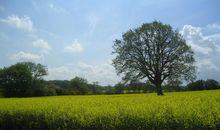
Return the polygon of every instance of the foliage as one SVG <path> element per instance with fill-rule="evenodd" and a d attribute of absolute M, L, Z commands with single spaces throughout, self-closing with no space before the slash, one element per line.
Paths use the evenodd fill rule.
<path fill-rule="evenodd" d="M 115 87 L 115 93 L 120 94 L 120 93 L 124 93 L 125 85 L 122 83 L 120 82 L 116 84 Z"/>
<path fill-rule="evenodd" d="M 68 86 L 76 92 L 76 94 L 86 94 L 88 91 L 88 81 L 85 79 L 80 77 L 76 77 L 70 81 L 70 86 Z"/>
<path fill-rule="evenodd" d="M 50 95 L 47 91 L 52 90 L 45 86 L 44 87 L 45 84 L 43 79 L 41 78 L 46 75 L 47 75 L 47 71 L 46 67 L 40 64 L 37 64 L 29 62 L 22 62 L 14 65 L 12 65 L 8 67 L 6 67 L 0 70 L 0 87 L 1 85 L 4 89 L 4 96 L 9 97 L 18 97 L 37 96 Z"/>
<path fill-rule="evenodd" d="M 17 63 L 17 64 L 11 66 L 7 68 L 3 68 L 0 73 L 0 79 L 1 87 L 2 85 L 5 89 L 5 94 L 3 94 L 7 97 L 18 97 L 29 96 L 28 90 L 30 90 L 32 78 L 31 73 L 25 65 L 21 63 Z"/>
<path fill-rule="evenodd" d="M 36 64 L 31 62 L 25 62 L 21 63 L 24 64 L 28 68 L 32 75 L 33 82 L 36 81 L 43 80 L 42 77 L 46 75 L 47 75 L 47 70 L 46 66 L 39 64 L 40 63 Z"/>
<path fill-rule="evenodd" d="M 187 92 L 169 93 L 162 97 L 159 97 L 153 94 L 108 95 L 86 96 L 59 96 L 35 98 L 0 98 L 0 130 L 11 129 L 9 130 L 18 129 L 26 130 L 53 129 L 112 129 L 110 130 L 119 129 L 179 129 L 183 130 L 196 129 L 220 129 L 220 102 L 219 98 L 220 94 L 219 90 L 210 91 Z"/>
<path fill-rule="evenodd" d="M 155 85 L 157 89 L 157 95 L 163 95 L 161 86 L 164 80 L 168 79 L 180 79 L 191 80 L 195 79 L 195 74 L 196 68 L 194 65 L 195 60 L 194 59 L 194 54 L 191 48 L 187 45 L 185 41 L 181 35 L 178 31 L 174 31 L 170 25 L 163 24 L 160 22 L 155 21 L 151 23 L 145 23 L 140 27 L 134 30 L 130 30 L 122 35 L 122 39 L 120 40 L 116 39 L 114 43 L 113 49 L 114 49 L 113 53 L 117 57 L 113 60 L 113 64 L 116 69 L 118 74 L 123 74 L 125 80 L 142 79 L 147 77 L 149 81 Z"/>
<path fill-rule="evenodd" d="M 155 92 L 155 86 L 148 80 L 144 82 L 139 80 L 133 80 L 129 82 L 125 83 L 126 82 L 120 82 L 116 84 L 113 86 L 102 86 L 97 84 L 99 83 L 95 82 L 89 85 L 85 79 L 77 77 L 76 79 L 84 79 L 81 81 L 86 81 L 86 82 L 83 83 L 86 87 L 87 85 L 86 89 L 82 87 L 83 88 L 79 88 L 83 85 L 75 85 L 77 84 L 71 86 L 70 83 L 72 81 L 64 80 L 58 80 L 46 81 L 56 90 L 56 94 L 59 95 L 73 95 L 78 94 L 76 95 L 89 94 L 120 94 L 125 93 L 123 94 L 132 93 L 148 93 Z M 181 81 L 179 81 L 175 79 L 176 80 L 170 80 L 165 84 L 162 86 L 164 90 L 164 91 L 169 92 L 183 91 L 198 90 L 202 90 L 201 87 L 197 87 L 193 89 L 189 87 L 185 86 L 181 86 Z M 216 81 L 212 79 L 209 79 L 203 89 L 209 89 L 207 90 L 216 89 L 220 89 L 219 83 Z"/>
<path fill-rule="evenodd" d="M 204 81 L 206 80 L 198 80 L 194 82 L 188 84 L 187 87 L 188 90 L 207 90 L 216 89 L 220 89 L 220 85 L 217 81 L 212 79 L 207 79 L 209 80 Z"/>

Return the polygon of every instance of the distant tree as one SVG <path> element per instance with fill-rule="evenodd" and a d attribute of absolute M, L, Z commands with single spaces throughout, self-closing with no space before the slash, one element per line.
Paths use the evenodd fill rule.
<path fill-rule="evenodd" d="M 205 80 L 198 80 L 194 82 L 192 82 L 187 85 L 187 89 L 190 90 L 209 90 L 216 89 L 220 89 L 220 87 L 218 81 L 217 81 L 213 79 L 209 79 Z"/>
<path fill-rule="evenodd" d="M 188 90 L 204 90 L 205 88 L 205 81 L 203 80 L 197 80 L 197 81 L 189 83 L 187 86 Z"/>
<path fill-rule="evenodd" d="M 150 92 L 155 92 L 155 88 L 153 84 L 148 80 L 146 82 L 146 86 L 144 87 L 144 91 L 150 93 L 148 92 L 152 93 Z"/>
<path fill-rule="evenodd" d="M 91 90 L 93 94 L 101 94 L 102 92 L 100 88 L 99 82 L 97 81 L 93 82 L 93 83 L 89 85 L 89 87 Z"/>
<path fill-rule="evenodd" d="M 194 59 L 194 54 L 190 46 L 187 45 L 185 41 L 181 35 L 178 31 L 174 31 L 170 25 L 163 24 L 157 21 L 150 23 L 145 23 L 140 27 L 134 30 L 130 30 L 122 35 L 122 39 L 120 40 L 116 39 L 114 43 L 113 49 L 114 49 L 113 53 L 117 57 L 113 60 L 113 64 L 118 74 L 123 74 L 125 80 L 142 79 L 147 77 L 150 82 L 153 83 L 157 91 L 157 95 L 163 95 L 162 88 L 161 86 L 164 80 L 168 78 L 178 78 L 186 80 L 191 80 L 195 79 L 196 75 L 195 76 L 196 68 L 194 65 L 195 60 Z"/>
<path fill-rule="evenodd" d="M 57 95 L 56 88 L 57 90 L 56 86 L 53 86 L 55 85 L 48 82 L 43 82 L 42 84 L 38 84 L 40 85 L 38 86 L 34 88 L 33 87 L 34 92 L 34 96 L 48 96 Z"/>
<path fill-rule="evenodd" d="M 132 90 L 128 93 L 139 93 L 144 91 L 146 87 L 146 83 L 144 83 L 137 79 L 133 79 L 133 81 L 132 79 L 128 85 L 127 83 L 127 88 L 128 86 L 129 90 Z"/>
<path fill-rule="evenodd" d="M 210 89 L 220 89 L 220 85 L 219 85 L 218 81 L 217 81 L 213 79 L 207 79 L 205 82 L 205 88 L 209 90 Z"/>
<path fill-rule="evenodd" d="M 1 78 L 3 77 L 1 77 L 3 73 L 3 69 L 1 67 L 0 69 L 0 89 L 2 89 L 3 88 L 2 83 L 2 79 Z"/>
<path fill-rule="evenodd" d="M 165 85 L 164 86 L 164 90 L 167 91 L 182 91 L 185 89 L 181 86 L 182 82 L 182 81 L 178 79 L 168 79 Z"/>
<path fill-rule="evenodd" d="M 88 85 L 88 83 L 86 79 L 80 77 L 77 77 L 73 78 L 70 82 L 70 88 L 74 90 L 76 93 L 77 94 L 85 94 L 89 92 Z"/>
<path fill-rule="evenodd" d="M 104 90 L 103 88 L 103 94 L 115 94 L 114 87 L 110 85 L 106 85 L 108 86 L 103 86 Z"/>
<path fill-rule="evenodd" d="M 49 81 L 46 81 L 50 83 L 48 84 L 51 84 L 51 86 L 53 86 L 56 90 L 56 94 L 59 95 L 68 95 L 72 94 L 71 89 L 69 89 L 70 83 L 70 81 L 68 80 L 53 80 Z"/>
<path fill-rule="evenodd" d="M 114 88 L 115 88 L 115 93 L 120 94 L 124 92 L 125 86 L 123 83 L 120 82 L 116 84 Z"/>

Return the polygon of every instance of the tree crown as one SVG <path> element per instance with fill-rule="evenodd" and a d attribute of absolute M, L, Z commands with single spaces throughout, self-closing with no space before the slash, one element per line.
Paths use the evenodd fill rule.
<path fill-rule="evenodd" d="M 117 57 L 113 60 L 113 64 L 118 74 L 123 74 L 125 80 L 136 79 L 141 79 L 146 77 L 154 84 L 161 84 L 163 81 L 169 79 L 167 78 L 175 79 L 179 78 L 187 80 L 195 79 L 196 68 L 194 64 L 195 60 L 194 59 L 194 54 L 190 46 L 187 45 L 186 42 L 181 35 L 177 30 L 173 30 L 170 25 L 163 24 L 157 21 L 150 23 L 144 23 L 141 27 L 128 31 L 122 35 L 122 39 L 117 39 L 114 41 L 113 52 Z"/>

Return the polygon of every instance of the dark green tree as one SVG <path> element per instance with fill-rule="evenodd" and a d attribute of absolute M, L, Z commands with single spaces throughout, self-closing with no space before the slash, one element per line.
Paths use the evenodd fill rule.
<path fill-rule="evenodd" d="M 18 63 L 9 67 L 6 67 L 1 70 L 0 71 L 0 83 L 3 88 L 4 88 L 4 92 L 6 97 L 18 97 L 31 96 L 35 96 L 37 91 L 39 90 L 43 92 L 43 90 L 48 90 L 45 85 L 44 81 L 42 77 L 43 76 L 47 75 L 47 71 L 46 67 L 40 64 L 37 64 L 29 62 L 21 62 L 19 63 Z M 42 94 L 37 93 L 38 96 L 44 95 L 46 95 L 42 93 Z"/>
<path fill-rule="evenodd" d="M 39 64 L 40 63 L 36 64 L 31 62 L 22 62 L 22 64 L 26 65 L 29 70 L 30 71 L 32 75 L 33 81 L 36 81 L 43 80 L 43 76 L 47 75 L 47 70 L 46 66 Z"/>
<path fill-rule="evenodd" d="M 197 80 L 197 81 L 189 83 L 187 86 L 188 90 L 204 90 L 205 88 L 205 81 L 203 80 Z"/>
<path fill-rule="evenodd" d="M 73 78 L 70 82 L 70 88 L 74 90 L 76 93 L 77 94 L 84 94 L 88 93 L 89 90 L 88 85 L 88 81 L 85 79 L 80 77 L 77 77 Z"/>
<path fill-rule="evenodd" d="M 158 95 L 163 95 L 162 86 L 163 81 L 169 78 L 178 78 L 186 80 L 190 80 L 195 79 L 196 75 L 195 76 L 196 68 L 193 62 L 195 62 L 194 58 L 194 54 L 190 46 L 187 45 L 185 41 L 181 35 L 177 30 L 173 30 L 170 25 L 163 24 L 157 21 L 150 23 L 145 23 L 140 27 L 136 29 L 130 30 L 122 35 L 122 39 L 120 40 L 116 39 L 114 42 L 113 51 L 117 58 L 113 59 L 113 64 L 118 74 L 122 74 L 125 80 L 139 79 L 148 78 L 149 81 L 155 85 Z"/>
<path fill-rule="evenodd" d="M 29 96 L 29 94 L 28 90 L 30 90 L 32 78 L 31 72 L 28 70 L 27 66 L 21 63 L 17 63 L 17 64 L 11 66 L 7 68 L 6 67 L 1 70 L 0 75 L 0 80 L 1 86 L 3 86 L 5 90 L 4 91 L 4 96 L 9 97 L 18 97 Z"/>
<path fill-rule="evenodd" d="M 217 81 L 213 79 L 209 79 L 205 80 L 198 80 L 194 82 L 192 82 L 187 85 L 187 89 L 190 90 L 209 90 L 216 89 L 220 89 L 220 87 L 218 81 Z"/>
<path fill-rule="evenodd" d="M 114 86 L 115 90 L 115 93 L 120 94 L 124 92 L 125 86 L 123 83 L 120 82 L 118 83 Z"/>
<path fill-rule="evenodd" d="M 205 82 L 205 88 L 209 90 L 210 89 L 220 89 L 220 85 L 219 85 L 218 81 L 217 81 L 213 79 L 207 79 Z"/>

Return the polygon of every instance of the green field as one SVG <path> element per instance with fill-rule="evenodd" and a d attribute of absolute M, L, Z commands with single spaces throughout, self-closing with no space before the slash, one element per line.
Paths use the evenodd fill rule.
<path fill-rule="evenodd" d="M 182 92 L 167 93 L 163 96 L 156 96 L 156 94 L 143 94 L 105 95 L 83 96 L 56 96 L 48 97 L 26 98 L 0 98 L 0 129 L 25 129 L 29 130 L 34 129 L 220 129 L 220 90 L 213 91 Z"/>

